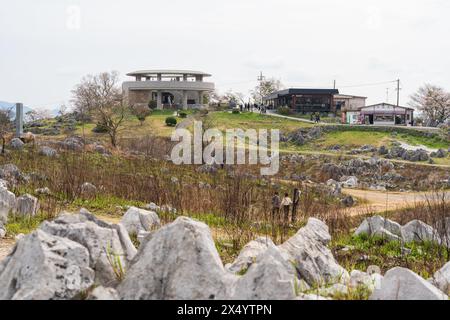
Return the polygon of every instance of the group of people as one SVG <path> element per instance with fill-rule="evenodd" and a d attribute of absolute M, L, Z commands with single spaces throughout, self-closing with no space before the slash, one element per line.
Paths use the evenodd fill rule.
<path fill-rule="evenodd" d="M 253 104 L 249 103 L 244 103 L 246 104 L 241 104 L 240 103 L 239 108 L 241 112 L 246 111 L 252 111 L 256 109 L 257 110 L 261 112 L 259 113 L 267 113 L 267 107 L 263 105 L 259 105 L 256 103 Z"/>
<path fill-rule="evenodd" d="M 279 192 L 275 192 L 272 198 L 272 221 L 282 221 L 283 226 L 287 227 L 291 222 L 294 223 L 296 222 L 298 206 L 299 206 L 301 191 L 296 187 L 293 192 L 293 199 L 290 198 L 288 193 L 285 193 L 282 199 L 280 197 Z"/>

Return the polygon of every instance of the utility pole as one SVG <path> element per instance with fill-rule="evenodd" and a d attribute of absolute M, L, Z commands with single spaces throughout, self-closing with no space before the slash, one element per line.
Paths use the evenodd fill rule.
<path fill-rule="evenodd" d="M 262 86 L 262 83 L 265 79 L 265 75 L 264 77 L 262 72 L 261 70 L 259 77 L 258 75 L 257 80 L 259 81 L 260 85 L 260 90 L 261 102 L 261 106 L 263 102 Z"/>
<path fill-rule="evenodd" d="M 333 83 L 333 89 L 336 89 L 336 80 L 334 80 Z"/>
<path fill-rule="evenodd" d="M 400 89 L 401 91 L 400 84 L 400 79 L 398 79 L 397 82 L 397 106 L 399 106 L 400 100 Z"/>
<path fill-rule="evenodd" d="M 386 103 L 389 103 L 389 88 L 386 88 Z"/>

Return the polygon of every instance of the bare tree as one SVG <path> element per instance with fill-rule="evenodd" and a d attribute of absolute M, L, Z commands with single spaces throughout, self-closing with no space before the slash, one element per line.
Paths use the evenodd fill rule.
<path fill-rule="evenodd" d="M 133 106 L 131 109 L 132 114 L 140 121 L 141 127 L 145 121 L 147 117 L 151 115 L 151 109 L 147 106 Z"/>
<path fill-rule="evenodd" d="M 284 86 L 279 79 L 271 78 L 262 81 L 250 92 L 252 96 L 255 101 L 262 101 L 262 98 L 271 94 L 283 88 Z"/>
<path fill-rule="evenodd" d="M 11 120 L 12 116 L 12 108 L 8 109 L 0 110 L 0 138 L 2 141 L 2 148 L 1 153 L 3 154 L 5 153 L 5 149 L 6 141 L 8 135 L 8 133 L 9 135 L 13 128 L 13 124 Z"/>
<path fill-rule="evenodd" d="M 240 92 L 237 92 L 230 90 L 226 92 L 224 96 L 226 100 L 227 100 L 236 104 L 241 103 L 241 104 L 245 104 L 245 98 L 244 94 Z"/>
<path fill-rule="evenodd" d="M 51 114 L 50 110 L 44 109 L 39 109 L 35 110 L 31 110 L 25 113 L 25 121 L 28 122 L 32 122 L 45 119 L 51 118 Z"/>
<path fill-rule="evenodd" d="M 83 78 L 80 84 L 78 84 L 72 92 L 73 96 L 73 103 L 76 110 L 83 115 L 88 114 L 92 115 L 95 120 L 105 129 L 109 136 L 113 147 L 117 147 L 117 135 L 122 126 L 126 116 L 130 110 L 122 101 L 122 95 L 119 83 L 119 77 L 117 72 L 114 71 L 109 73 L 105 72 L 94 76 L 90 75 Z"/>
<path fill-rule="evenodd" d="M 430 126 L 436 126 L 440 124 L 444 123 L 450 119 L 450 93 L 446 92 L 443 88 L 433 85 L 429 84 L 425 84 L 423 87 L 419 88 L 417 92 L 411 95 L 409 105 L 417 109 L 422 112 L 426 123 Z"/>

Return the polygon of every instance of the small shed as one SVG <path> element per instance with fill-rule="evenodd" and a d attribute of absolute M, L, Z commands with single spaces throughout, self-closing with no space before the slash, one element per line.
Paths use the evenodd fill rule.
<path fill-rule="evenodd" d="M 414 124 L 414 109 L 412 108 L 385 103 L 378 104 L 361 107 L 358 109 L 360 113 L 360 121 L 362 124 L 375 125 L 403 125 L 405 126 Z"/>

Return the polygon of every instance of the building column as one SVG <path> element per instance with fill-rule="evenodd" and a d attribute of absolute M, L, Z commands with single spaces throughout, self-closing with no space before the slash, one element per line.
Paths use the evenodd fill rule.
<path fill-rule="evenodd" d="M 16 137 L 19 138 L 23 135 L 23 104 L 21 103 L 16 103 L 16 121 L 15 119 L 16 125 Z"/>
<path fill-rule="evenodd" d="M 162 92 L 163 91 L 159 90 L 157 92 L 157 109 L 159 109 L 159 110 L 163 109 L 162 102 Z"/>
<path fill-rule="evenodd" d="M 188 109 L 187 96 L 187 91 L 185 90 L 183 90 L 182 95 L 183 93 L 182 102 L 182 106 L 184 110 L 187 110 Z"/>
<path fill-rule="evenodd" d="M 198 94 L 199 95 L 198 100 L 200 105 L 203 105 L 203 92 L 201 91 L 199 91 Z"/>

